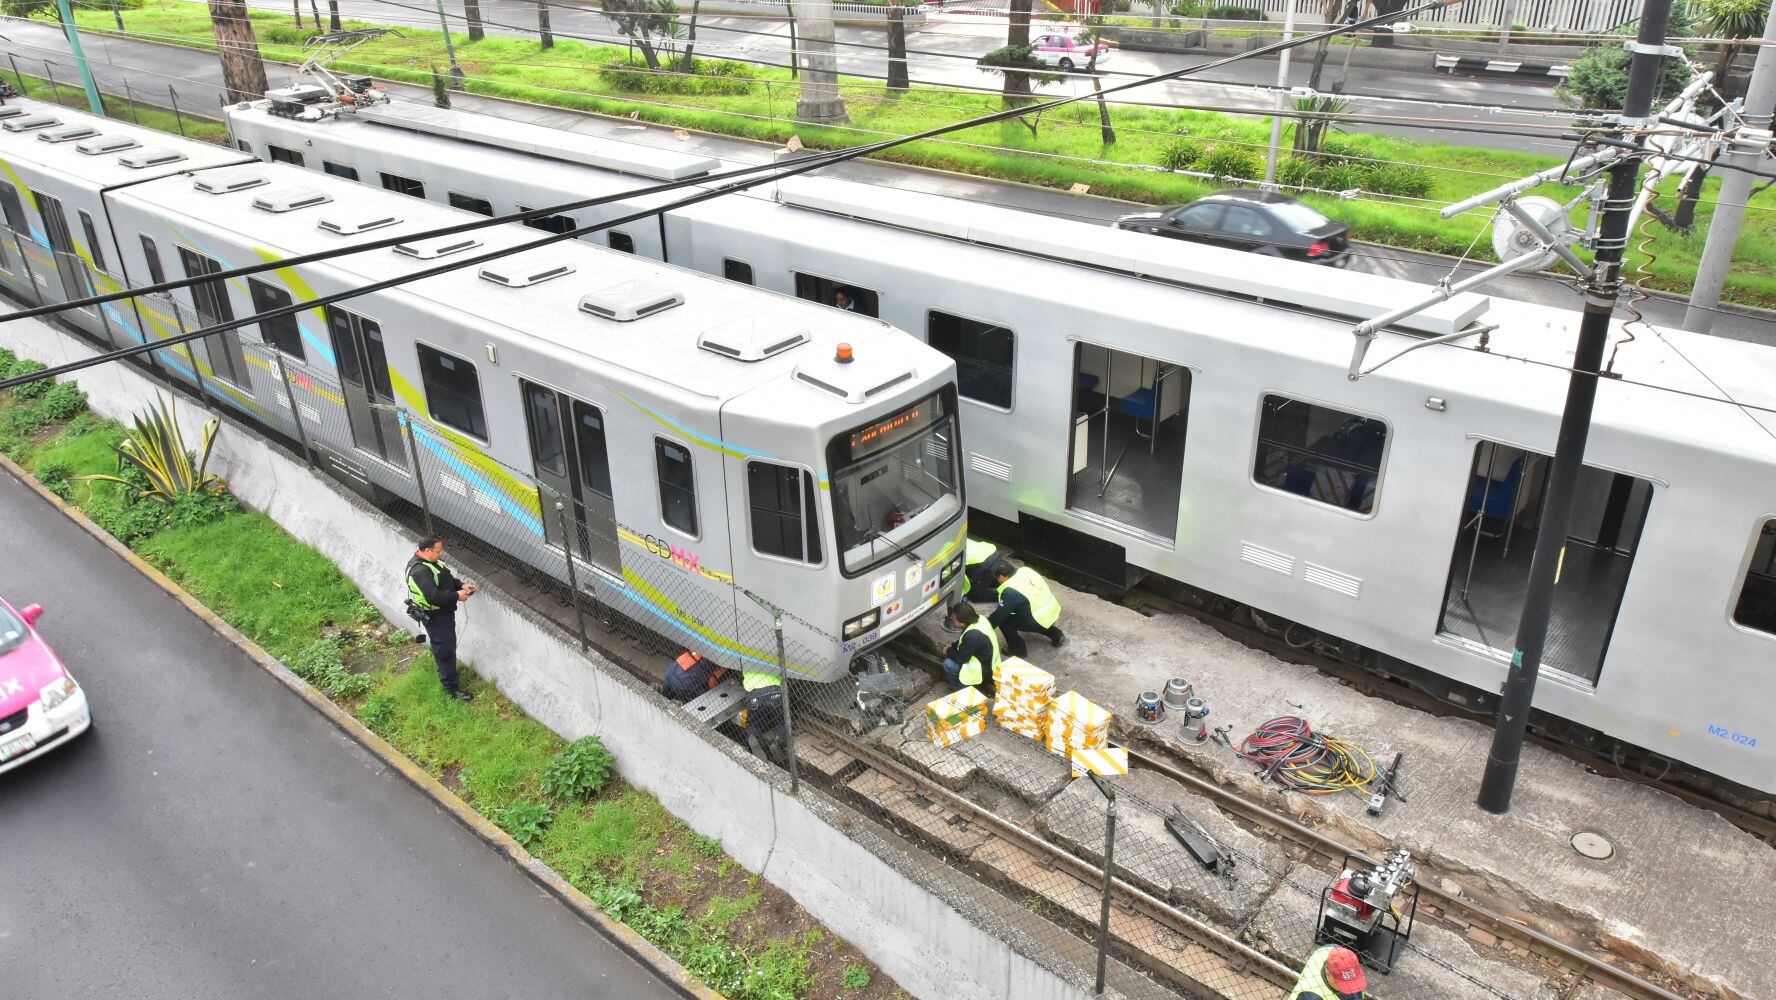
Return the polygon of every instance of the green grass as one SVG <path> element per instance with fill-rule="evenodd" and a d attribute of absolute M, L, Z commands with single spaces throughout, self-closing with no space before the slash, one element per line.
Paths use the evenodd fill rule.
<path fill-rule="evenodd" d="M 732 1000 L 795 1000 L 816 995 L 823 980 L 837 981 L 861 959 L 853 948 L 819 947 L 826 936 L 780 892 L 766 890 L 722 852 L 718 841 L 695 834 L 649 794 L 612 777 L 586 798 L 578 785 L 567 800 L 544 793 L 542 775 L 569 745 L 491 688 L 468 676 L 477 699 L 468 705 L 443 696 L 432 660 L 400 630 L 388 631 L 376 610 L 330 561 L 262 515 L 230 508 L 205 524 L 153 528 L 134 547 L 222 617 L 299 672 L 314 673 L 318 664 L 355 682 L 333 696 L 402 752 L 438 777 L 566 878 Z M 73 477 L 116 469 L 111 445 L 123 436 L 117 425 L 83 412 L 59 427 L 32 424 L 37 401 L 0 391 L 0 447 L 34 474 L 57 480 L 59 492 L 104 524 L 129 519 L 134 508 L 120 486 L 81 484 Z M 772 920 L 752 920 L 769 894 L 777 896 Z M 0 349 L 0 371 L 14 363 L 13 355 Z M 345 674 L 340 663 L 352 663 L 364 672 Z"/>
<path fill-rule="evenodd" d="M 711 62 L 703 75 L 688 78 L 626 73 L 627 48 L 562 40 L 550 51 L 523 39 L 491 36 L 476 43 L 453 35 L 471 92 L 627 117 L 775 143 L 796 135 L 808 148 L 837 149 L 1001 110 L 997 95 L 921 86 L 901 96 L 888 96 L 876 81 L 841 79 L 852 122 L 849 128 L 804 126 L 783 119 L 792 114 L 799 87 L 783 69 Z M 1111 109 L 1119 140 L 1112 147 L 1102 145 L 1095 105 L 1082 103 L 1042 116 L 1034 134 L 1016 121 L 983 126 L 897 148 L 880 158 L 1062 189 L 1084 183 L 1096 194 L 1149 203 L 1179 203 L 1223 187 L 1225 183 L 1156 170 L 1165 149 L 1182 139 L 1197 149 L 1243 150 L 1261 163 L 1270 121 L 1203 112 L 1131 107 Z M 1431 180 L 1420 204 L 1385 204 L 1309 194 L 1303 199 L 1350 225 L 1357 239 L 1458 255 L 1473 247 L 1478 258 L 1491 259 L 1484 212 L 1443 221 L 1434 209 L 1558 162 L 1545 156 L 1360 134 L 1335 137 L 1337 151 L 1356 160 L 1396 161 L 1428 169 Z M 1776 305 L 1776 189 L 1754 196 L 1726 290 L 1726 298 L 1746 304 Z M 429 85 L 432 67 L 447 64 L 440 34 L 403 27 L 403 37 L 383 36 L 361 47 L 334 69 Z M 131 35 L 206 49 L 215 45 L 206 7 L 173 0 L 152 0 L 123 16 Z M 1630 262 L 1646 264 L 1646 285 L 1683 292 L 1691 285 L 1711 210 L 1706 203 L 1699 208 L 1696 234 L 1678 237 L 1651 223 L 1646 231 L 1659 236 L 1652 257 L 1632 253 Z M 297 63 L 307 33 L 276 12 L 252 12 L 265 58 Z M 75 14 L 84 28 L 116 30 L 109 10 L 82 10 Z M 1566 199 L 1571 190 L 1550 185 L 1538 192 Z M 1711 178 L 1703 199 L 1711 201 L 1719 184 Z"/>

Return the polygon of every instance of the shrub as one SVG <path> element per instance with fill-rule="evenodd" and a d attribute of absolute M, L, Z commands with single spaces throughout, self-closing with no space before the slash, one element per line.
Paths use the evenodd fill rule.
<path fill-rule="evenodd" d="M 1204 16 L 1211 19 L 1242 21 L 1261 21 L 1265 20 L 1263 12 L 1257 8 L 1235 4 L 1216 4 L 1209 7 Z"/>
<path fill-rule="evenodd" d="M 394 714 L 394 699 L 385 693 L 379 693 L 367 699 L 359 710 L 358 715 L 365 726 L 380 734 L 385 734 L 393 720 Z"/>
<path fill-rule="evenodd" d="M 1262 177 L 1263 165 L 1257 155 L 1242 148 L 1226 145 L 1210 148 L 1198 163 L 1197 169 L 1216 175 L 1236 178 L 1253 179 Z"/>
<path fill-rule="evenodd" d="M 72 490 L 72 469 L 64 463 L 50 462 L 39 467 L 34 474 L 40 485 L 67 500 Z"/>
<path fill-rule="evenodd" d="M 614 771 L 615 759 L 596 734 L 575 741 L 563 750 L 547 765 L 540 779 L 541 787 L 545 794 L 567 801 L 586 799 L 600 790 Z"/>
<path fill-rule="evenodd" d="M 340 698 L 360 697 L 369 693 L 374 684 L 370 677 L 352 673 L 343 666 L 343 641 L 336 637 L 327 637 L 310 642 L 286 663 L 291 671 L 331 697 Z"/>
<path fill-rule="evenodd" d="M 22 400 L 36 399 L 48 393 L 55 384 L 52 379 L 40 379 L 14 387 L 11 391 L 16 398 Z M 16 377 L 44 370 L 46 366 L 39 362 L 27 359 L 16 360 L 11 366 L 6 377 Z"/>
<path fill-rule="evenodd" d="M 1367 169 L 1367 189 L 1377 192 L 1408 197 L 1425 197 L 1431 192 L 1433 182 L 1429 171 L 1421 167 L 1405 164 L 1380 163 L 1370 165 Z"/>
<path fill-rule="evenodd" d="M 1316 186 L 1315 165 L 1311 160 L 1296 156 L 1283 156 L 1277 166 L 1276 179 L 1280 184 L 1307 187 Z"/>
<path fill-rule="evenodd" d="M 1201 155 L 1201 151 L 1198 145 L 1187 139 L 1179 138 L 1168 144 L 1161 152 L 1158 165 L 1169 171 L 1191 170 Z"/>
<path fill-rule="evenodd" d="M 219 425 L 219 419 L 213 419 L 203 426 L 199 452 L 186 449 L 176 417 L 176 406 L 161 399 L 155 408 L 137 416 L 133 426 L 126 431 L 126 438 L 115 446 L 121 475 L 99 475 L 84 477 L 90 480 L 120 483 L 135 490 L 139 497 L 167 505 L 186 493 L 219 491 L 224 488 L 220 478 L 207 472 L 207 464 Z M 130 472 L 140 473 L 141 478 L 132 478 Z"/>
<path fill-rule="evenodd" d="M 871 976 L 868 969 L 861 965 L 850 965 L 844 971 L 841 981 L 841 986 L 847 989 L 863 989 L 868 987 L 871 981 Z"/>
<path fill-rule="evenodd" d="M 530 800 L 520 800 L 492 813 L 490 818 L 503 830 L 521 845 L 528 849 L 539 842 L 554 818 L 554 811 L 546 804 Z"/>
<path fill-rule="evenodd" d="M 35 409 L 47 424 L 60 423 L 70 420 L 86 408 L 87 401 L 83 391 L 74 382 L 57 383 L 43 394 Z"/>
<path fill-rule="evenodd" d="M 594 887 L 589 895 L 595 904 L 611 918 L 620 922 L 627 922 L 629 918 L 644 908 L 643 897 L 634 889 L 623 885 L 613 884 L 603 884 Z"/>
<path fill-rule="evenodd" d="M 1350 161 L 1335 159 L 1322 161 L 1315 171 L 1315 186 L 1334 191 L 1341 191 L 1364 187 L 1367 179 L 1365 171 L 1361 165 Z"/>

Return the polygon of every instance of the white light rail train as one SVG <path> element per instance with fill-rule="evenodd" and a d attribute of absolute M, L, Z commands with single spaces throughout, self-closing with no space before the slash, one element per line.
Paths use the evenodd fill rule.
<path fill-rule="evenodd" d="M 790 671 L 817 682 L 844 679 L 857 654 L 909 626 L 954 591 L 965 529 L 954 362 L 886 324 L 572 239 L 155 352 L 148 369 L 288 438 L 292 410 L 327 469 L 374 499 L 425 500 L 442 521 L 474 529 L 507 554 L 565 582 L 571 543 L 579 582 L 614 610 L 730 667 L 775 669 L 770 615 L 750 594 L 782 609 Z M 0 286 L 33 305 L 209 273 L 472 220 L 467 212 L 56 107 L 21 100 L 0 108 L 0 210 L 12 238 L 0 241 Z M 420 271 L 449 260 L 533 241 L 540 233 L 514 223 L 184 288 L 168 301 L 147 295 L 61 314 L 101 344 L 123 347 Z M 537 484 L 565 504 L 582 527 L 569 530 Z"/>
<path fill-rule="evenodd" d="M 1024 550 L 1120 586 L 1151 572 L 1245 609 L 1280 636 L 1389 674 L 1477 711 L 1490 711 L 1511 655 L 1579 314 L 1465 294 L 1384 333 L 1370 356 L 1484 323 L 1488 337 L 1414 352 L 1357 382 L 1346 378 L 1353 324 L 1427 296 L 1421 285 L 1127 233 L 964 201 L 817 178 L 794 178 L 601 233 L 598 241 L 650 258 L 831 306 L 841 291 L 853 308 L 913 332 L 956 361 L 969 504 L 982 524 L 1020 530 Z M 1593 750 L 1663 757 L 1767 794 L 1776 790 L 1776 413 L 1776 350 L 1638 325 L 1615 330 L 1560 574 L 1536 722 L 1550 735 Z M 569 132 L 404 103 L 335 114 L 324 93 L 296 91 L 228 112 L 238 151 L 485 213 L 546 206 L 711 172 L 719 161 L 623 141 L 620 122 Z M 558 231 L 663 204 L 653 195 L 536 223 Z"/>

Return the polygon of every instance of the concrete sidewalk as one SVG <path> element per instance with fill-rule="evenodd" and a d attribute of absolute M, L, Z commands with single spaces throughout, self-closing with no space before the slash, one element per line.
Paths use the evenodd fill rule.
<path fill-rule="evenodd" d="M 859 158 L 822 169 L 825 176 L 1000 205 L 1056 217 L 1106 224 L 1143 206 L 1131 202 Z M 177 87 L 182 107 L 208 115 L 220 106 L 223 94 L 219 64 L 211 52 L 141 41 L 88 34 L 84 45 L 101 90 L 123 93 L 125 81 L 150 104 L 171 85 Z M 452 107 L 642 145 L 699 153 L 739 164 L 766 162 L 779 147 L 768 143 L 621 120 L 569 110 L 454 92 Z M 1359 243 L 1351 268 L 1429 284 L 1452 275 L 1459 280 L 1486 265 L 1396 247 Z M 52 25 L 12 23 L 1 37 L 23 71 L 32 75 L 47 57 L 58 79 L 64 83 L 77 79 L 64 36 Z M 1566 277 L 1516 274 L 1487 285 L 1486 294 L 1578 312 L 1583 302 Z M 1713 332 L 1720 337 L 1776 346 L 1776 311 L 1723 307 Z M 1648 322 L 1679 328 L 1685 309 L 1683 298 L 1656 292 L 1636 306 Z M 387 83 L 388 93 L 429 105 L 433 97 L 428 87 Z M 268 64 L 268 76 L 273 87 L 298 81 L 293 67 Z M 1616 316 L 1632 318 L 1625 295 Z"/>

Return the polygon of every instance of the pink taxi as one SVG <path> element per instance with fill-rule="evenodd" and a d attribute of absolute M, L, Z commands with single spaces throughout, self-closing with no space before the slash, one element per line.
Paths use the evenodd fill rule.
<path fill-rule="evenodd" d="M 1032 40 L 1032 55 L 1040 62 L 1067 72 L 1093 65 L 1092 57 L 1094 47 L 1096 51 L 1095 67 L 1102 67 L 1109 59 L 1110 46 L 1103 43 L 1094 43 L 1089 36 L 1056 33 L 1040 35 Z"/>
<path fill-rule="evenodd" d="M 43 610 L 38 604 L 16 609 L 0 598 L 0 772 L 8 771 L 34 756 L 68 742 L 91 727 L 91 715 L 84 692 L 33 626 Z"/>

